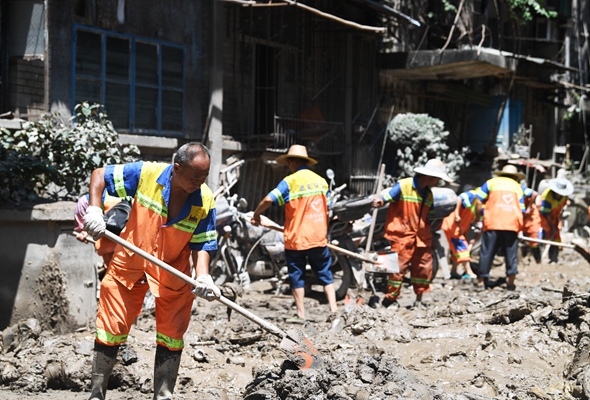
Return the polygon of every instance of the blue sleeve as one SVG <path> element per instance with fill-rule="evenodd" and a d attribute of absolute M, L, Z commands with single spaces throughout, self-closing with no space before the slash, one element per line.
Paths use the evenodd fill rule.
<path fill-rule="evenodd" d="M 189 248 L 193 251 L 200 251 L 202 250 L 212 252 L 218 250 L 218 244 L 216 234 L 216 209 L 212 208 L 206 217 L 201 220 L 197 226 L 193 235 L 194 239 L 190 241 Z"/>
<path fill-rule="evenodd" d="M 141 161 L 132 163 L 106 166 L 104 179 L 106 184 L 106 188 L 109 195 L 121 198 L 130 197 L 134 197 L 137 189 L 141 172 L 143 161 Z"/>
<path fill-rule="evenodd" d="M 277 187 L 271 191 L 268 195 L 273 201 L 274 205 L 282 206 L 290 201 L 290 188 L 288 184 L 284 179 L 277 186 Z"/>
<path fill-rule="evenodd" d="M 396 202 L 400 199 L 401 193 L 401 187 L 399 183 L 396 183 L 382 198 L 386 203 L 389 202 Z"/>
<path fill-rule="evenodd" d="M 485 203 L 488 197 L 489 193 L 488 183 L 486 181 L 479 189 L 476 193 L 477 198 L 478 198 L 483 202 Z"/>

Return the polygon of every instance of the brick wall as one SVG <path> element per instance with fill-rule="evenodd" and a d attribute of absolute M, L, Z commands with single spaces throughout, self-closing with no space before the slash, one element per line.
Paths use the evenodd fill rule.
<path fill-rule="evenodd" d="M 46 63 L 42 60 L 30 60 L 19 58 L 12 58 L 9 62 L 9 109 L 22 117 L 26 116 L 30 120 L 46 111 L 44 102 L 45 92 L 44 78 L 45 74 L 44 69 Z"/>

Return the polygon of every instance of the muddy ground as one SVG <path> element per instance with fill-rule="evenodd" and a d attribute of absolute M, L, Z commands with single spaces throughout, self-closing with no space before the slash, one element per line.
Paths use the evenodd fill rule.
<path fill-rule="evenodd" d="M 274 295 L 269 283 L 256 281 L 239 301 L 241 305 L 285 330 L 295 327 L 304 330 L 321 355 L 322 365 L 315 370 L 298 370 L 279 349 L 280 340 L 234 312 L 229 323 L 225 306 L 198 300 L 185 341 L 186 345 L 176 388 L 176 399 L 467 399 L 590 399 L 590 264 L 571 249 L 561 251 L 559 264 L 537 263 L 526 258 L 521 264 L 515 291 L 508 291 L 504 285 L 478 293 L 468 280 L 443 280 L 439 274 L 430 292 L 424 296 L 427 310 L 410 309 L 415 296 L 406 284 L 402 290 L 401 308 L 397 310 L 359 306 L 345 314 L 343 301 L 338 304 L 343 313 L 339 323 L 325 322 L 329 307 L 317 299 L 306 298 L 309 321 L 304 325 L 287 325 L 284 320 L 296 312 L 290 295 Z M 86 399 L 88 395 L 93 336 L 92 329 L 58 335 L 41 329 L 39 321 L 29 320 L 3 331 L 3 344 L 0 354 L 0 399 Z M 151 399 L 155 328 L 152 311 L 146 310 L 132 330 L 126 347 L 121 350 L 110 384 L 109 399 Z M 491 271 L 494 278 L 504 276 L 504 266 L 497 266 Z"/>

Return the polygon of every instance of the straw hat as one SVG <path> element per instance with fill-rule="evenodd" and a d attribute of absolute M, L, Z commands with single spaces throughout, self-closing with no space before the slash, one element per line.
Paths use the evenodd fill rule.
<path fill-rule="evenodd" d="M 437 159 L 431 159 L 427 161 L 424 167 L 418 167 L 414 168 L 414 172 L 424 175 L 428 176 L 435 177 L 442 179 L 449 183 L 453 180 L 447 175 L 446 170 L 445 164 L 441 161 Z"/>
<path fill-rule="evenodd" d="M 307 160 L 307 166 L 317 164 L 317 161 L 314 159 L 309 157 L 305 146 L 301 145 L 291 145 L 288 152 L 289 153 L 278 156 L 275 161 L 279 164 L 284 165 L 288 165 L 288 158 L 297 158 Z"/>
<path fill-rule="evenodd" d="M 509 177 L 511 177 L 517 181 L 520 182 L 521 180 L 525 178 L 525 174 L 519 172 L 516 166 L 508 164 L 503 167 L 501 171 L 496 171 L 492 173 L 495 175 Z"/>
<path fill-rule="evenodd" d="M 570 195 L 574 192 L 574 187 L 572 182 L 567 179 L 563 178 L 557 178 L 549 181 L 549 188 L 554 192 L 558 194 L 566 197 Z"/>

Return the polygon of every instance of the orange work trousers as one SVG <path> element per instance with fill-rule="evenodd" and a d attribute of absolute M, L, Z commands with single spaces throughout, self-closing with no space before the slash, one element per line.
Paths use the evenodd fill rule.
<path fill-rule="evenodd" d="M 396 246 L 392 242 L 392 248 L 395 252 L 397 247 L 399 269 L 399 273 L 389 274 L 388 279 L 387 292 L 386 297 L 391 300 L 396 300 L 400 295 L 401 287 L 403 282 L 403 278 L 410 267 L 410 278 L 414 292 L 417 295 L 430 291 L 430 282 L 432 278 L 432 258 L 431 247 L 415 247 L 414 243 L 403 246 Z"/>
<path fill-rule="evenodd" d="M 130 290 L 122 284 L 109 272 L 113 270 L 109 268 L 101 283 L 99 304 L 96 325 L 97 329 L 96 341 L 107 346 L 115 346 L 126 342 L 132 324 L 141 312 L 144 298 L 149 286 L 145 276 L 136 282 Z M 181 350 L 184 346 L 183 336 L 189 326 L 192 305 L 194 300 L 194 296 L 187 285 L 185 289 L 176 292 L 166 291 L 167 295 L 163 297 L 156 297 L 155 301 L 156 327 L 156 343 L 164 346 L 173 351 Z"/>

